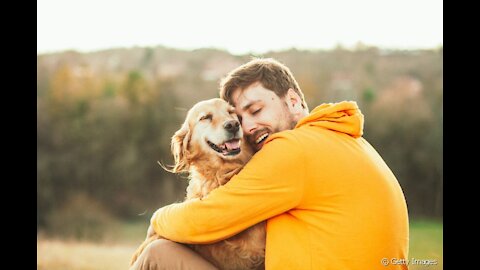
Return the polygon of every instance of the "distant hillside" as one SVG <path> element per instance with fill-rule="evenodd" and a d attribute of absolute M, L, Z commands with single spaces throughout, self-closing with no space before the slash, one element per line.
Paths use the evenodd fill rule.
<path fill-rule="evenodd" d="M 370 92 L 379 92 L 388 87 L 398 77 L 408 77 L 422 82 L 442 78 L 443 66 L 443 50 L 403 51 L 383 51 L 373 47 L 367 47 L 356 51 L 340 49 L 328 51 L 306 51 L 292 50 L 255 55 L 261 57 L 272 57 L 286 64 L 293 72 L 310 103 L 334 102 L 344 99 L 353 99 L 363 103 L 364 95 Z M 217 94 L 219 79 L 232 69 L 250 59 L 253 55 L 234 56 L 225 51 L 213 49 L 201 49 L 189 51 L 160 47 L 154 47 L 107 50 L 89 53 L 65 52 L 38 56 L 38 78 L 45 78 L 52 74 L 62 66 L 70 66 L 75 76 L 93 76 L 100 78 L 120 79 L 128 73 L 133 71 L 141 73 L 144 78 L 150 81 L 167 79 L 178 80 L 176 90 L 179 95 L 191 101 L 185 104 L 191 104 L 199 99 L 208 98 Z M 437 85 L 437 91 L 442 91 L 441 85 Z M 426 91 L 436 91 L 427 87 Z"/>

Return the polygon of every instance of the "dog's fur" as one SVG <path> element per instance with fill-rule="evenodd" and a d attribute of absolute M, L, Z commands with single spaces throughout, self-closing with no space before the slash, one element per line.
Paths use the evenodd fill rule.
<path fill-rule="evenodd" d="M 252 151 L 243 138 L 243 133 L 233 108 L 228 103 L 221 99 L 216 98 L 199 102 L 190 109 L 182 126 L 174 135 L 171 142 L 172 152 L 176 163 L 170 171 L 175 173 L 188 172 L 190 180 L 187 189 L 186 200 L 204 197 L 212 190 L 228 182 L 233 175 L 237 174 L 251 157 Z M 220 269 L 263 269 L 265 253 L 265 222 L 262 222 L 228 239 L 211 244 L 195 245 L 188 245 L 195 251 Z M 137 250 L 131 260 L 132 266 L 144 249 L 153 241 L 160 238 L 150 226 L 147 238 Z"/>

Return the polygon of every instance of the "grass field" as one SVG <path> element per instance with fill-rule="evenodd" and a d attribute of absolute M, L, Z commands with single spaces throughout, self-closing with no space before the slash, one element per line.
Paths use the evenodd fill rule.
<path fill-rule="evenodd" d="M 128 269 L 128 265 L 131 255 L 143 238 L 146 229 L 145 224 L 124 224 L 121 229 L 107 236 L 101 243 L 87 242 L 83 242 L 68 240 L 50 239 L 42 237 L 37 237 L 37 270 L 113 270 Z M 417 264 L 408 266 L 410 270 L 439 270 L 443 269 L 443 223 L 424 220 L 411 221 L 410 228 L 410 259 L 429 260 L 436 260 L 438 264 L 426 266 Z"/>
<path fill-rule="evenodd" d="M 435 265 L 409 265 L 409 270 L 436 270 L 443 269 L 443 224 L 444 223 L 424 220 L 419 220 L 410 222 L 410 242 L 409 259 L 432 260 L 436 260 L 437 264 Z"/>

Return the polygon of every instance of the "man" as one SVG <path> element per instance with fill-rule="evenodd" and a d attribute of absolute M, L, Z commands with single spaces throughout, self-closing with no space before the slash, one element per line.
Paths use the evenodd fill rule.
<path fill-rule="evenodd" d="M 179 243 L 210 243 L 230 237 L 263 220 L 267 220 L 267 231 L 265 269 L 407 269 L 407 265 L 394 263 L 408 258 L 408 215 L 404 195 L 394 175 L 373 147 L 363 137 L 363 116 L 354 101 L 319 105 L 310 114 L 301 90 L 289 69 L 273 59 L 255 59 L 232 71 L 222 82 L 220 96 L 235 107 L 248 141 L 257 152 L 243 170 L 225 185 L 213 191 L 204 200 L 192 200 L 163 207 L 152 216 L 151 225 L 157 234 Z M 174 261 L 189 269 L 214 269 L 211 265 L 181 245 L 165 240 L 159 240 L 140 260 L 146 265 L 155 261 L 172 266 Z M 173 251 L 177 253 L 178 259 L 172 259 Z"/>

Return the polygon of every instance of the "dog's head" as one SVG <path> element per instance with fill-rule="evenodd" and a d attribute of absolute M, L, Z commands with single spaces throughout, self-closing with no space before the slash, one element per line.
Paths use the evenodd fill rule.
<path fill-rule="evenodd" d="M 171 172 L 181 172 L 188 171 L 189 167 L 196 161 L 202 159 L 209 159 L 213 163 L 219 160 L 228 161 L 240 160 L 250 150 L 243 142 L 243 132 L 240 123 L 233 107 L 225 101 L 218 98 L 214 98 L 197 103 L 190 109 L 182 126 L 174 135 L 171 142 L 172 152 L 175 159 L 175 164 Z"/>

